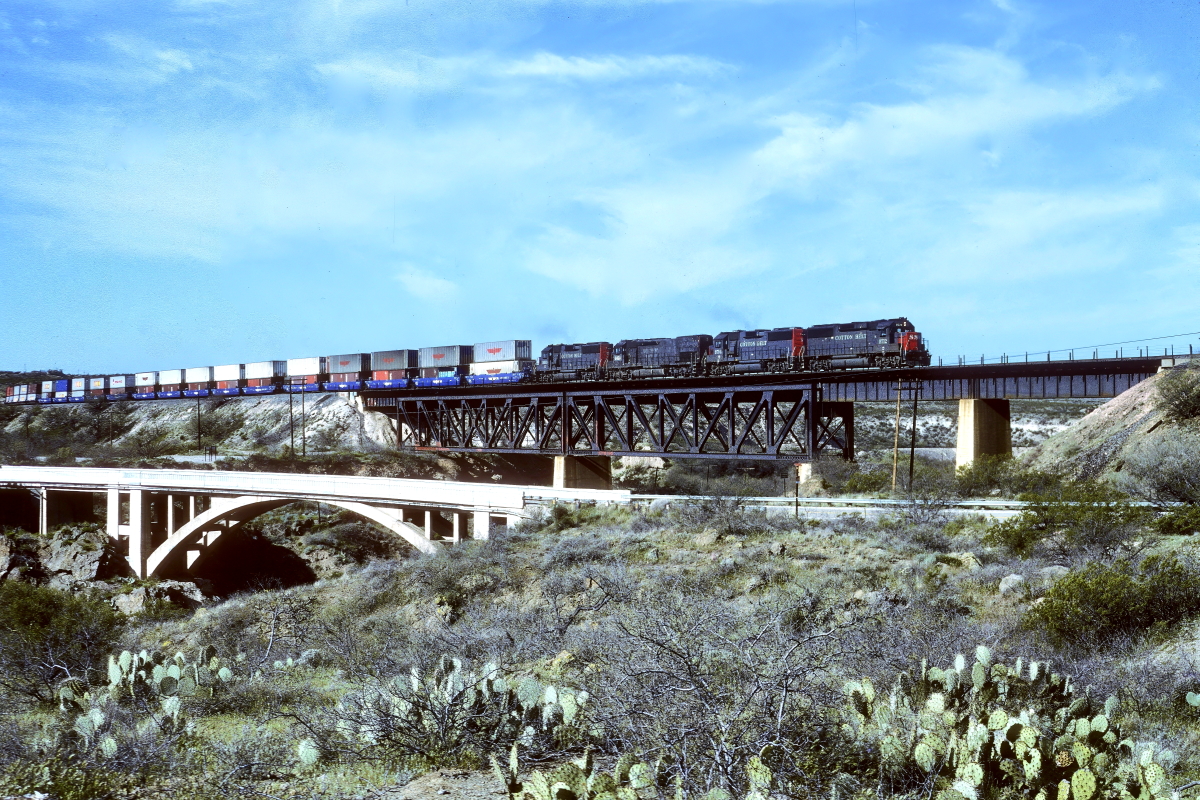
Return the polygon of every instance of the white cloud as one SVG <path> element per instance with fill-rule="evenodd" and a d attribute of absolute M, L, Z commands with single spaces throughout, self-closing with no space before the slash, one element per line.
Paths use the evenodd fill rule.
<path fill-rule="evenodd" d="M 664 74 L 688 74 L 709 76 L 730 70 L 731 66 L 712 59 L 683 55 L 624 57 L 611 55 L 596 58 L 566 57 L 546 52 L 541 52 L 528 59 L 516 61 L 496 66 L 495 73 L 502 75 L 587 80 L 617 80 Z"/>
<path fill-rule="evenodd" d="M 455 295 L 458 289 L 456 284 L 444 278 L 433 275 L 414 266 L 408 264 L 396 277 L 409 293 L 425 300 L 446 300 Z"/>

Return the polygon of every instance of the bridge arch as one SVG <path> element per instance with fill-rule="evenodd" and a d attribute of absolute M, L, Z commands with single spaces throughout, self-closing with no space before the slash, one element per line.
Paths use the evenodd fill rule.
<path fill-rule="evenodd" d="M 298 501 L 293 498 L 243 496 L 229 499 L 215 498 L 213 507 L 196 516 L 173 533 L 147 556 L 144 574 L 148 577 L 157 575 L 162 568 L 180 554 L 195 550 L 200 558 L 225 534 L 247 521 L 267 512 Z M 346 500 L 322 499 L 322 503 L 346 509 L 396 534 L 422 553 L 436 553 L 440 545 L 427 539 L 422 529 L 403 520 L 399 511 Z M 187 562 L 185 567 L 190 568 L 193 563 Z"/>

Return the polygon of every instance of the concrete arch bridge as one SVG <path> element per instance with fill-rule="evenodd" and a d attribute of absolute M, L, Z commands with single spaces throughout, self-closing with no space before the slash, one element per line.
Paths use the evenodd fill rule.
<path fill-rule="evenodd" d="M 129 565 L 136 577 L 185 576 L 206 561 L 220 557 L 220 541 L 244 523 L 260 515 L 299 500 L 322 503 L 345 509 L 395 534 L 417 550 L 428 554 L 468 538 L 487 539 L 495 525 L 513 525 L 539 507 L 557 502 L 630 503 L 629 491 L 578 489 L 366 477 L 222 471 L 1 466 L 0 471 L 0 524 L 22 524 L 43 534 L 56 525 L 73 521 L 103 521 L 109 536 L 122 544 Z M 102 495 L 105 514 L 97 519 L 97 495 Z"/>

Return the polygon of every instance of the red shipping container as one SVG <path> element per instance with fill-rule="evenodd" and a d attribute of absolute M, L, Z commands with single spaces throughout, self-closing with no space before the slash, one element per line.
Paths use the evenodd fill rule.
<path fill-rule="evenodd" d="M 217 388 L 224 389 L 229 389 L 238 388 L 239 381 L 234 380 L 230 381 L 217 381 Z M 251 383 L 249 385 L 261 385 L 263 384 Z M 267 380 L 265 379 L 255 379 L 258 380 Z"/>
<path fill-rule="evenodd" d="M 208 388 L 208 382 L 202 382 L 200 383 L 191 383 L 187 384 L 189 390 L 199 390 Z"/>
<path fill-rule="evenodd" d="M 330 382 L 336 382 L 334 383 L 357 381 L 359 378 L 359 372 L 349 372 L 345 373 L 330 373 Z"/>
<path fill-rule="evenodd" d="M 169 385 L 163 385 L 159 387 L 159 391 L 166 392 L 173 392 L 180 391 L 180 384 L 171 384 Z"/>
<path fill-rule="evenodd" d="M 274 382 L 272 378 L 253 378 L 247 380 L 247 385 L 253 387 L 258 387 L 271 386 Z M 227 388 L 233 388 L 232 387 L 225 387 Z"/>
<path fill-rule="evenodd" d="M 376 371 L 372 373 L 373 380 L 377 380 L 381 381 L 386 380 L 402 380 L 407 378 L 407 370 L 392 370 L 388 371 Z"/>

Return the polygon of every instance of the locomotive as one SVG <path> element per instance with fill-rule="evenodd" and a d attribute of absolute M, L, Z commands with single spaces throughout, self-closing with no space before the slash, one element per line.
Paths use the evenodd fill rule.
<path fill-rule="evenodd" d="M 550 345 L 543 349 L 533 376 L 538 380 L 545 381 L 639 378 L 719 376 L 754 373 L 818 372 L 837 369 L 870 368 L 884 369 L 930 365 L 930 355 L 922 336 L 905 317 L 880 320 L 811 326 L 729 331 L 713 336 L 705 334 L 678 337 L 621 340 L 614 345 L 606 342 Z"/>
<path fill-rule="evenodd" d="M 79 403 L 90 399 L 127 400 L 307 392 L 340 392 L 486 385 L 495 383 L 584 381 L 719 376 L 758 373 L 787 373 L 928 366 L 931 360 L 924 338 L 905 317 L 881 320 L 800 327 L 727 331 L 714 336 L 701 334 L 674 337 L 547 345 L 534 362 L 530 340 L 516 340 L 404 350 L 395 350 L 158 371 L 103 377 L 78 378 L 6 387 L 5 403 Z"/>

